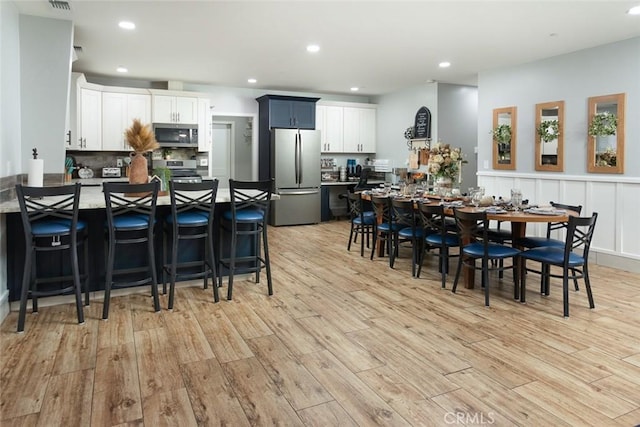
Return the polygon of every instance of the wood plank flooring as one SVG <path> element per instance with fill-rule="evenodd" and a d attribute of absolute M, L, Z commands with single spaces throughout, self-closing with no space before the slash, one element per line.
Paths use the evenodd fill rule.
<path fill-rule="evenodd" d="M 537 275 L 530 278 L 526 305 L 514 301 L 509 272 L 501 282 L 492 275 L 491 307 L 485 307 L 481 287 L 451 294 L 452 276 L 441 290 L 436 257 L 426 260 L 421 279 L 411 278 L 408 248 L 391 270 L 387 258 L 359 257 L 359 244 L 347 252 L 348 222 L 340 221 L 311 226 L 271 228 L 269 232 L 275 295 L 267 297 L 265 274 L 257 285 L 252 277 L 236 282 L 233 300 L 214 304 L 211 289 L 204 291 L 199 281 L 178 287 L 174 311 L 167 311 L 167 296 L 162 296 L 162 311 L 154 314 L 148 288 L 112 299 L 109 321 L 101 321 L 102 301 L 96 298 L 85 310 L 86 323 L 77 326 L 73 303 L 42 307 L 37 315 L 28 314 L 25 334 L 15 334 L 17 312 L 12 312 L 0 327 L 0 426 L 156 426 L 160 425 L 297 426 L 436 426 L 459 425 L 540 426 L 635 426 L 640 424 L 640 275 L 593 265 L 590 273 L 597 308 L 589 310 L 585 290 L 570 291 L 570 318 L 563 318 L 560 283 L 554 280 L 549 298 L 536 293 Z"/>

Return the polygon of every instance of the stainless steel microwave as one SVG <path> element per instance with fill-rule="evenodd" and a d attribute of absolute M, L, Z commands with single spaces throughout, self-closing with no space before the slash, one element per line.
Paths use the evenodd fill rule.
<path fill-rule="evenodd" d="M 154 123 L 153 126 L 155 137 L 161 147 L 171 147 L 173 148 L 188 147 L 198 148 L 198 125 L 188 124 L 162 123 Z"/>

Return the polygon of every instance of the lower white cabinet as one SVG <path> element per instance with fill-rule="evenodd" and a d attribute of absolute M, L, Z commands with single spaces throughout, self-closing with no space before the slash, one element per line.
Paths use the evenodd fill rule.
<path fill-rule="evenodd" d="M 127 151 L 131 149 L 126 140 L 125 135 L 126 129 L 130 127 L 134 119 L 139 119 L 143 125 L 150 123 L 151 109 L 151 96 L 147 94 L 138 94 L 111 92 L 102 92 L 102 150 L 107 151 Z"/>

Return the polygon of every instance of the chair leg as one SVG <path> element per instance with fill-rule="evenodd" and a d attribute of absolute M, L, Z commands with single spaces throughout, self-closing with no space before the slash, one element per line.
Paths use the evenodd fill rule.
<path fill-rule="evenodd" d="M 444 248 L 440 248 L 439 259 L 440 257 L 441 265 L 441 288 L 444 289 L 446 288 L 446 278 L 448 271 L 448 260 L 449 258 L 448 253 L 448 249 L 449 248 L 445 247 Z"/>
<path fill-rule="evenodd" d="M 77 251 L 77 243 L 72 243 L 71 249 L 71 256 L 72 270 L 76 303 L 77 315 L 79 324 L 83 324 L 84 322 L 83 302 L 82 297 L 82 287 L 80 279 L 80 274 L 78 258 Z"/>
<path fill-rule="evenodd" d="M 104 320 L 108 319 L 109 312 L 110 294 L 112 285 L 113 277 L 114 262 L 115 250 L 115 242 L 110 240 L 108 250 L 107 264 L 107 268 L 105 282 L 104 301 L 103 308 L 103 312 L 102 319 Z"/>
<path fill-rule="evenodd" d="M 219 302 L 219 294 L 217 278 L 218 276 L 215 252 L 214 253 L 213 236 L 212 230 L 209 230 L 205 241 L 207 246 L 208 252 L 208 266 L 211 272 L 212 276 L 212 286 L 213 290 L 214 302 Z M 204 259 L 207 259 L 206 254 Z M 205 249 L 205 253 L 207 252 Z M 205 278 L 206 281 L 206 275 Z"/>
<path fill-rule="evenodd" d="M 85 295 L 85 306 L 90 306 L 90 295 L 89 282 L 90 284 L 89 275 L 89 250 L 88 237 L 86 234 L 83 238 L 83 244 L 82 242 L 83 250 L 83 266 L 84 270 L 83 270 L 85 277 L 84 285 Z"/>
<path fill-rule="evenodd" d="M 350 232 L 347 249 L 350 251 L 351 244 L 353 239 L 354 231 L 354 225 L 355 224 L 351 223 Z"/>
<path fill-rule="evenodd" d="M 232 226 L 232 239 L 231 243 L 230 254 L 228 284 L 227 300 L 232 300 L 233 281 L 234 277 L 235 263 L 236 253 L 237 237 L 237 233 L 236 226 L 234 223 Z"/>
<path fill-rule="evenodd" d="M 173 310 L 175 291 L 175 283 L 177 279 L 177 263 L 179 243 L 179 238 L 175 235 L 178 233 L 174 233 L 172 241 L 171 255 L 170 272 L 169 270 L 170 278 L 169 296 L 168 303 L 168 309 Z M 166 293 L 166 282 L 164 279 L 165 284 L 163 287 L 163 293 L 167 294 Z M 163 268 L 163 277 L 166 276 Z"/>
<path fill-rule="evenodd" d="M 517 273 L 519 270 L 518 263 L 520 262 L 519 258 L 513 257 L 512 260 L 513 269 L 514 291 L 514 300 L 519 300 L 520 296 L 519 295 L 520 291 L 519 284 L 519 278 Z"/>
<path fill-rule="evenodd" d="M 453 286 L 452 288 L 452 292 L 455 293 L 456 291 L 458 282 L 462 267 L 463 259 L 463 254 L 461 253 L 458 260 L 458 264 L 456 269 L 456 273 Z"/>
<path fill-rule="evenodd" d="M 585 284 L 585 289 L 586 287 L 589 303 L 589 305 L 591 309 L 595 308 L 594 300 L 593 298 L 588 271 L 588 267 L 586 263 L 583 267 L 583 273 Z"/>
<path fill-rule="evenodd" d="M 568 272 L 566 269 L 563 273 L 563 307 L 564 317 L 569 317 L 569 302 L 568 281 Z"/>
<path fill-rule="evenodd" d="M 27 249 L 25 256 L 25 262 L 23 272 L 23 276 L 21 292 L 20 304 L 18 320 L 17 331 L 18 333 L 22 333 L 24 329 L 26 314 L 28 291 L 31 285 L 32 278 L 31 274 L 32 270 L 32 266 L 34 255 L 34 249 Z"/>
<path fill-rule="evenodd" d="M 267 277 L 268 295 L 273 295 L 272 281 L 271 272 L 269 252 L 268 246 L 267 235 L 267 225 L 262 223 L 263 231 L 263 238 L 264 252 L 265 266 Z"/>
<path fill-rule="evenodd" d="M 155 312 L 160 312 L 160 307 L 157 284 L 157 277 L 155 261 L 155 255 L 153 237 L 153 229 L 151 229 L 148 234 L 147 243 L 148 243 L 149 265 L 152 280 L 151 287 L 152 295 L 154 302 L 154 308 Z"/>
<path fill-rule="evenodd" d="M 526 295 L 526 275 L 527 277 L 526 268 L 526 259 L 522 258 L 520 260 L 521 265 L 520 266 L 520 301 L 521 303 L 525 303 Z"/>
<path fill-rule="evenodd" d="M 361 234 L 361 240 L 360 245 L 361 247 L 360 254 L 362 258 L 364 255 L 365 233 L 366 235 L 367 233 L 367 248 L 368 246 L 368 239 L 367 226 L 362 225 L 359 230 Z"/>
<path fill-rule="evenodd" d="M 487 259 L 483 259 L 482 264 L 483 268 L 482 269 L 482 280 L 484 284 L 485 302 L 485 306 L 489 306 L 489 288 L 490 288 L 489 284 L 488 269 L 488 265 L 489 263 Z"/>
<path fill-rule="evenodd" d="M 376 250 L 378 236 L 378 232 L 375 226 L 374 228 L 371 252 L 370 256 L 370 260 L 373 260 L 374 254 Z"/>

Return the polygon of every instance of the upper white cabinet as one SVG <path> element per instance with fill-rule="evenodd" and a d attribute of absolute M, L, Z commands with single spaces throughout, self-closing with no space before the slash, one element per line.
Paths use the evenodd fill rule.
<path fill-rule="evenodd" d="M 368 104 L 362 107 L 356 106 L 359 104 L 349 104 L 348 106 L 330 105 L 318 105 L 316 109 L 321 111 L 316 116 L 317 128 L 321 129 L 322 153 L 376 153 L 376 110 L 374 105 Z"/>
<path fill-rule="evenodd" d="M 72 139 L 71 149 L 84 150 L 101 150 L 102 146 L 102 93 L 98 90 L 83 87 L 79 87 L 78 90 L 77 112 L 78 116 L 77 123 L 78 126 L 77 133 L 78 138 Z"/>
<path fill-rule="evenodd" d="M 210 110 L 210 101 L 204 98 L 200 98 L 198 106 L 198 151 L 203 152 L 207 152 L 211 150 L 212 144 L 212 134 L 213 130 L 212 123 L 212 116 Z"/>
<path fill-rule="evenodd" d="M 155 94 L 152 96 L 153 110 L 153 122 L 158 123 L 173 123 L 198 124 L 198 97 L 192 97 L 165 95 L 159 95 Z"/>
<path fill-rule="evenodd" d="M 318 105 L 316 108 L 316 129 L 321 130 L 321 151 L 324 153 L 339 153 L 343 152 L 343 107 Z"/>
<path fill-rule="evenodd" d="M 150 123 L 151 113 L 151 95 L 147 94 L 143 94 L 112 92 L 102 92 L 102 150 L 122 151 L 131 149 L 126 140 L 124 134 L 127 128 L 131 126 L 133 119 L 139 119 L 144 124 Z"/>

